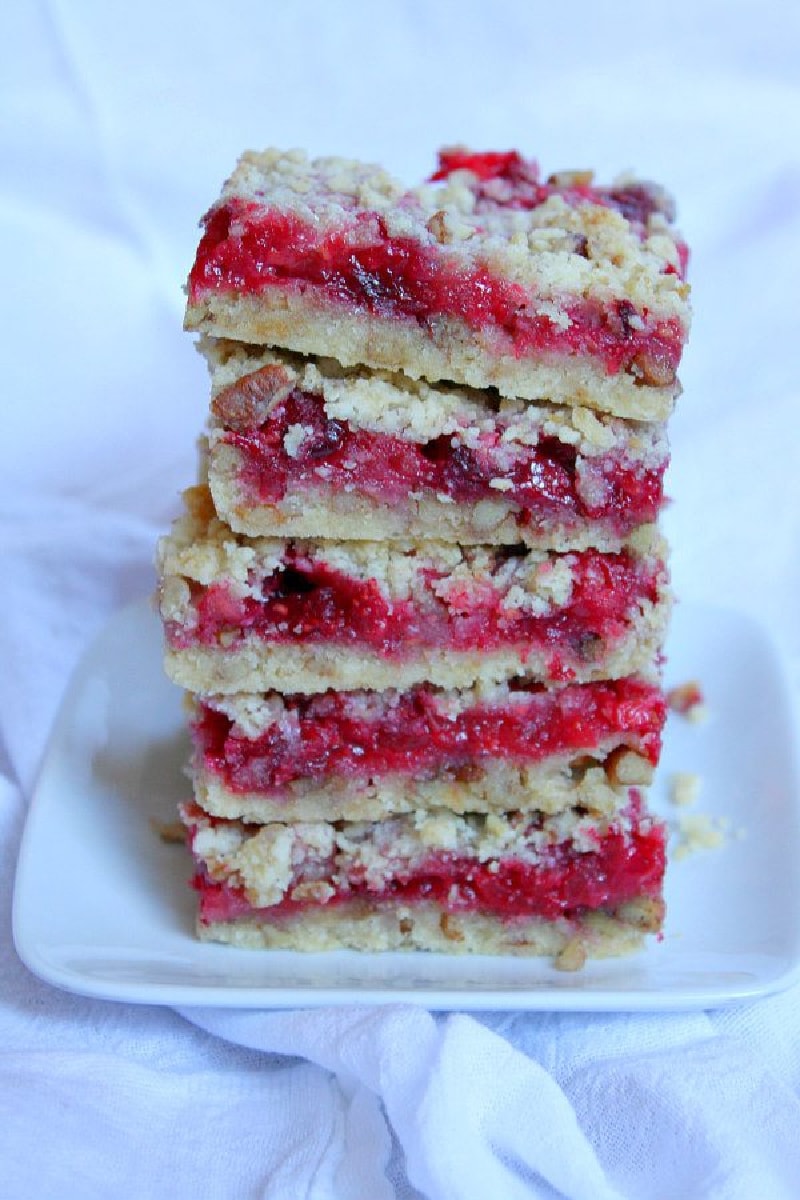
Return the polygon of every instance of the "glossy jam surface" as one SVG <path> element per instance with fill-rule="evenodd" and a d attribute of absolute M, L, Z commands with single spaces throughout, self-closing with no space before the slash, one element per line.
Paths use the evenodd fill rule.
<path fill-rule="evenodd" d="M 361 780 L 390 773 L 413 774 L 423 778 L 479 770 L 483 761 L 494 759 L 533 764 L 555 754 L 582 753 L 619 744 L 634 748 L 655 764 L 658 760 L 666 707 L 660 690 L 633 678 L 550 690 L 532 688 L 518 691 L 510 704 L 477 704 L 458 713 L 450 712 L 425 685 L 396 695 L 391 703 L 373 705 L 368 715 L 345 693 L 330 692 L 316 697 L 283 697 L 288 716 L 253 740 L 239 734 L 224 714 L 203 705 L 193 726 L 194 745 L 206 770 L 221 778 L 230 790 L 240 792 L 275 792 L 294 780 L 319 780 L 330 775 Z"/>
<path fill-rule="evenodd" d="M 453 317 L 475 330 L 491 329 L 499 338 L 498 349 L 515 354 L 588 355 L 602 362 L 608 374 L 631 370 L 646 382 L 663 385 L 674 382 L 685 333 L 677 319 L 653 321 L 626 300 L 613 301 L 607 306 L 577 299 L 565 309 L 571 322 L 567 327 L 531 310 L 531 295 L 519 284 L 493 274 L 485 265 L 467 265 L 412 237 L 391 237 L 379 213 L 357 212 L 344 227 L 323 234 L 294 215 L 236 197 L 213 208 L 206 218 L 204 232 L 189 279 L 189 302 L 199 303 L 205 295 L 217 291 L 252 296 L 272 287 L 310 288 L 330 302 L 385 318 L 407 320 L 427 327 L 435 317 Z"/>
<path fill-rule="evenodd" d="M 241 451 L 241 482 L 250 496 L 263 503 L 279 503 L 287 493 L 323 485 L 338 491 L 353 491 L 384 505 L 405 504 L 410 493 L 422 493 L 472 505 L 483 499 L 501 499 L 517 507 L 519 525 L 547 528 L 557 523 L 570 529 L 584 519 L 599 522 L 618 536 L 624 537 L 640 524 L 655 521 L 663 502 L 663 477 L 667 462 L 649 470 L 616 454 L 590 462 L 594 484 L 590 501 L 582 493 L 576 473 L 576 449 L 551 437 L 542 438 L 535 447 L 521 447 L 509 470 L 501 425 L 481 437 L 478 446 L 454 445 L 450 435 L 424 443 L 411 442 L 392 435 L 352 429 L 345 422 L 327 417 L 321 396 L 295 391 L 276 404 L 261 427 L 227 430 L 223 440 Z M 285 445 L 287 430 L 300 426 L 305 431 L 303 439 L 290 456 Z M 502 493 L 491 487 L 491 480 L 502 477 L 506 486 Z"/>
<path fill-rule="evenodd" d="M 451 912 L 485 912 L 508 920 L 535 916 L 551 919 L 581 915 L 585 910 L 612 909 L 636 897 L 659 895 L 665 864 L 664 832 L 660 826 L 644 822 L 630 833 L 612 829 L 605 834 L 595 851 L 576 853 L 569 844 L 554 847 L 544 860 L 533 864 L 511 858 L 501 860 L 498 872 L 479 862 L 444 853 L 432 854 L 424 863 L 404 874 L 399 873 L 383 891 L 370 890 L 364 879 L 348 879 L 328 902 L 328 906 L 364 899 L 371 904 L 410 904 L 432 902 Z M 241 917 L 274 917 L 300 915 L 312 905 L 286 901 L 268 909 L 252 909 L 242 889 L 213 882 L 200 871 L 193 880 L 200 898 L 200 919 L 205 923 L 234 920 Z"/>
<path fill-rule="evenodd" d="M 418 599 L 392 600 L 373 578 L 357 579 L 312 558 L 290 543 L 284 555 L 283 568 L 264 579 L 259 596 L 237 596 L 228 584 L 194 585 L 192 623 L 187 626 L 166 622 L 169 643 L 175 650 L 198 644 L 234 649 L 249 635 L 275 644 L 324 642 L 367 649 L 382 656 L 402 660 L 425 649 L 440 648 L 456 651 L 487 651 L 510 646 L 528 654 L 535 648 L 544 652 L 551 676 L 560 680 L 573 677 L 576 667 L 600 658 L 605 651 L 629 633 L 642 601 L 657 602 L 662 570 L 643 564 L 625 551 L 611 555 L 588 550 L 576 555 L 570 601 L 539 616 L 519 608 L 503 607 L 504 593 L 488 584 L 480 588 L 451 590 L 441 598 L 428 587 Z M 426 572 L 429 583 L 437 578 L 432 569 Z"/>

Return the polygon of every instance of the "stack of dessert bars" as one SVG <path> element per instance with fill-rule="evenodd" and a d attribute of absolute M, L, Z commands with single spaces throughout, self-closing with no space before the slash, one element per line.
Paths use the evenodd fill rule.
<path fill-rule="evenodd" d="M 188 286 L 187 328 L 196 332 L 211 373 L 211 402 L 200 483 L 187 491 L 185 511 L 159 546 L 159 598 L 168 675 L 186 691 L 192 740 L 193 798 L 180 809 L 195 864 L 199 937 L 253 947 L 545 954 L 564 967 L 634 948 L 662 926 L 665 835 L 646 801 L 665 718 L 660 662 L 670 603 L 665 545 L 658 529 L 668 448 L 665 426 L 679 389 L 676 372 L 689 325 L 685 247 L 673 230 L 670 199 L 660 187 L 628 178 L 600 187 L 586 171 L 547 177 L 518 154 L 450 149 L 427 184 L 408 191 L 377 166 L 292 152 L 245 153 L 207 216 Z"/>

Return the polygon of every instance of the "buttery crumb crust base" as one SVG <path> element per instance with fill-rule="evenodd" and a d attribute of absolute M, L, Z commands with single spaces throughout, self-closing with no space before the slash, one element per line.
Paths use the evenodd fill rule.
<path fill-rule="evenodd" d="M 197 646 L 165 649 L 165 670 L 174 683 L 195 693 L 229 693 L 277 691 L 311 694 L 327 690 L 383 690 L 393 687 L 408 689 L 424 681 L 443 688 L 464 688 L 480 682 L 488 684 L 516 678 L 539 680 L 550 678 L 547 653 L 537 653 L 526 646 L 494 651 L 457 651 L 422 649 L 405 659 L 388 658 L 362 648 L 353 649 L 323 644 L 277 645 L 254 636 L 242 638 L 232 649 Z M 580 683 L 635 675 L 653 680 L 659 676 L 658 655 L 668 614 L 664 609 L 635 636 L 601 660 L 575 670 L 572 678 Z"/>
<path fill-rule="evenodd" d="M 382 541 L 446 541 L 463 545 L 526 545 L 532 549 L 567 551 L 595 548 L 610 552 L 619 551 L 625 540 L 617 531 L 585 519 L 529 523 L 514 502 L 504 499 L 500 491 L 475 502 L 448 503 L 444 498 L 408 493 L 397 504 L 380 503 L 356 493 L 332 488 L 321 481 L 316 487 L 289 488 L 279 503 L 259 503 L 242 483 L 243 463 L 242 452 L 223 441 L 211 439 L 208 479 L 217 509 L 233 530 L 255 537 L 328 538 L 333 540 Z"/>
<path fill-rule="evenodd" d="M 514 809 L 552 814 L 579 807 L 608 816 L 619 806 L 621 790 L 632 784 L 648 785 L 652 778 L 652 765 L 637 752 L 616 747 L 605 754 L 596 748 L 594 756 L 571 755 L 543 764 L 517 764 L 491 760 L 464 771 L 442 771 L 434 778 L 395 774 L 366 779 L 335 777 L 319 781 L 301 780 L 288 782 L 278 793 L 232 790 L 221 777 L 195 760 L 192 771 L 195 799 L 209 815 L 255 822 L 286 821 L 380 820 L 391 815 L 444 809 L 457 813 L 502 813 Z"/>
<path fill-rule="evenodd" d="M 614 910 L 589 912 L 570 919 L 518 918 L 511 922 L 481 913 L 447 913 L 435 905 L 416 904 L 376 905 L 360 902 L 338 905 L 336 910 L 310 909 L 285 917 L 242 917 L 229 921 L 196 922 L 197 937 L 203 942 L 220 942 L 241 948 L 324 952 L 345 949 L 369 952 L 407 951 L 553 957 L 555 966 L 565 970 L 579 969 L 587 959 L 623 956 L 641 949 L 648 934 L 657 934 L 663 921 L 663 902 L 643 895 Z"/>
<path fill-rule="evenodd" d="M 635 527 L 656 520 L 663 502 L 663 476 L 668 460 L 668 444 L 663 424 L 632 424 L 576 406 L 569 408 L 505 400 L 495 394 L 413 381 L 398 374 L 343 369 L 332 360 L 307 360 L 295 355 L 205 338 L 200 345 L 212 372 L 212 419 L 209 430 L 208 478 L 218 514 L 234 529 L 255 536 L 270 535 L 368 539 L 429 538 L 466 543 L 515 543 L 560 550 L 590 546 L 616 550 Z"/>
<path fill-rule="evenodd" d="M 670 205 L 659 188 L 629 179 L 612 188 L 595 188 L 587 177 L 554 177 L 542 184 L 535 164 L 515 155 L 443 156 L 437 183 L 408 191 L 377 167 L 338 159 L 309 160 L 303 153 L 272 151 L 244 154 L 209 215 L 189 282 L 186 327 L 235 340 L 333 357 L 345 366 L 361 365 L 497 390 L 503 395 L 580 404 L 635 420 L 661 420 L 670 414 L 676 392 L 676 368 L 689 325 L 684 246 L 672 230 Z"/>

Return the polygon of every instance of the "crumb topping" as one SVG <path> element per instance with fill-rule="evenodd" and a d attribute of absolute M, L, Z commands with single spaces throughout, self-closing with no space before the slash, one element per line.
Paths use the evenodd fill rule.
<path fill-rule="evenodd" d="M 607 302 L 624 295 L 639 309 L 657 310 L 660 317 L 676 317 L 688 326 L 687 287 L 683 281 L 680 242 L 671 227 L 669 205 L 654 203 L 634 221 L 602 201 L 600 191 L 575 192 L 575 185 L 556 182 L 544 190 L 542 202 L 521 205 L 503 194 L 504 181 L 498 179 L 485 186 L 470 169 L 452 171 L 443 179 L 408 190 L 381 167 L 337 157 L 309 158 L 303 151 L 246 151 L 222 190 L 221 203 L 235 199 L 290 215 L 310 226 L 321 235 L 344 228 L 353 242 L 370 244 L 385 234 L 394 239 L 413 239 L 424 247 L 436 247 L 442 256 L 467 269 L 477 264 L 534 292 L 538 310 L 557 322 L 569 322 L 568 299 L 575 296 Z"/>
<path fill-rule="evenodd" d="M 705 813 L 685 813 L 680 816 L 678 823 L 678 839 L 672 856 L 676 861 L 680 861 L 699 851 L 717 849 L 724 845 L 728 831 L 728 821 L 724 818 L 715 818 Z"/>
<path fill-rule="evenodd" d="M 299 822 L 289 825 L 274 823 L 256 826 L 233 820 L 208 819 L 196 805 L 182 809 L 184 822 L 192 829 L 192 851 L 212 878 L 243 888 L 250 903 L 259 908 L 276 904 L 285 898 L 297 900 L 332 893 L 346 887 L 349 879 L 365 880 L 371 889 L 382 891 L 392 878 L 421 866 L 432 853 L 446 853 L 490 865 L 511 859 L 527 865 L 543 862 L 554 848 L 567 843 L 575 854 L 595 852 L 609 828 L 628 832 L 636 822 L 640 829 L 648 824 L 637 819 L 629 806 L 608 817 L 571 810 L 536 818 L 517 813 L 461 816 L 447 811 L 421 812 L 374 822 Z"/>

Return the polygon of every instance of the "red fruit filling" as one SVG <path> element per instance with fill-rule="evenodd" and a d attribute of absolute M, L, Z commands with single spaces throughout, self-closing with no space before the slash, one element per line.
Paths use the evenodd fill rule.
<path fill-rule="evenodd" d="M 317 696 L 286 696 L 286 716 L 253 740 L 240 735 L 226 715 L 202 704 L 193 727 L 194 745 L 205 770 L 221 778 L 228 789 L 235 792 L 275 792 L 294 780 L 318 780 L 331 775 L 359 780 L 396 773 L 426 778 L 480 769 L 482 762 L 498 759 L 531 764 L 555 755 L 598 752 L 602 755 L 621 744 L 638 752 L 657 764 L 666 709 L 661 690 L 633 678 L 550 690 L 523 686 L 510 704 L 477 704 L 455 714 L 425 684 L 397 695 L 395 702 L 365 716 L 363 702 L 344 693 L 330 692 Z"/>
<path fill-rule="evenodd" d="M 501 177 L 506 177 L 525 162 L 516 151 L 500 152 L 495 151 L 479 152 L 457 149 L 440 150 L 438 157 L 438 169 L 431 177 L 431 181 L 442 181 L 456 170 L 468 170 L 480 181 Z"/>
<path fill-rule="evenodd" d="M 348 226 L 324 234 L 292 214 L 268 209 L 262 204 L 235 198 L 214 207 L 205 217 L 203 234 L 189 280 L 189 301 L 197 304 L 208 293 L 220 291 L 252 296 L 272 287 L 318 290 L 326 301 L 390 319 L 406 319 L 426 327 L 442 316 L 463 320 L 473 330 L 493 329 L 501 339 L 502 349 L 518 357 L 533 354 L 590 356 L 602 362 L 608 374 L 629 370 L 643 382 L 661 386 L 674 382 L 684 339 L 684 330 L 677 319 L 654 321 L 643 311 L 633 323 L 634 305 L 623 299 L 608 305 L 577 299 L 565 309 L 570 320 L 568 328 L 530 310 L 533 298 L 523 286 L 492 274 L 485 266 L 461 268 L 437 248 L 408 237 L 391 237 L 379 213 L 357 213 Z"/>
<path fill-rule="evenodd" d="M 188 627 L 168 620 L 165 634 L 175 650 L 199 644 L 217 646 L 223 634 L 226 649 L 234 649 L 249 635 L 273 643 L 328 643 L 366 648 L 386 658 L 403 659 L 425 649 L 444 648 L 454 651 L 488 651 L 511 646 L 527 657 L 534 649 L 545 653 L 548 671 L 553 679 L 572 679 L 576 668 L 596 659 L 630 632 L 643 602 L 657 603 L 666 568 L 641 561 L 626 551 L 611 555 L 589 550 L 569 556 L 574 563 L 570 601 L 542 615 L 503 605 L 504 593 L 487 582 L 479 588 L 450 589 L 441 599 L 429 587 L 420 599 L 392 600 L 373 578 L 359 579 L 336 570 L 290 543 L 284 553 L 283 568 L 262 580 L 260 596 L 237 596 L 228 583 L 194 584 L 193 617 Z M 430 568 L 424 575 L 430 585 L 440 576 Z"/>
<path fill-rule="evenodd" d="M 427 492 L 460 503 L 476 503 L 485 498 L 503 499 L 520 509 L 516 519 L 521 526 L 546 527 L 555 523 L 574 528 L 582 519 L 598 522 L 618 536 L 624 537 L 640 524 L 655 521 L 663 502 L 663 478 L 667 461 L 649 470 L 619 454 L 584 461 L 583 469 L 591 474 L 591 488 L 581 489 L 576 469 L 577 450 L 553 437 L 543 437 L 535 447 L 520 446 L 509 469 L 500 421 L 494 431 L 483 434 L 477 448 L 456 444 L 448 434 L 426 443 L 411 442 L 392 435 L 352 429 L 343 421 L 327 418 L 322 397 L 295 390 L 272 409 L 267 420 L 258 428 L 227 430 L 222 440 L 236 447 L 242 455 L 241 481 L 247 492 L 263 503 L 280 503 L 287 491 L 324 485 L 335 490 L 356 491 L 386 506 L 406 503 L 410 493 Z M 302 425 L 305 436 L 293 455 L 286 451 L 284 441 L 288 428 Z M 500 494 L 489 483 L 501 476 L 510 486 Z"/>
<path fill-rule="evenodd" d="M 548 919 L 577 917 L 587 910 L 611 909 L 640 896 L 659 896 L 665 865 L 665 843 L 663 827 L 646 819 L 629 833 L 616 828 L 608 831 L 593 851 L 575 851 L 569 843 L 554 846 L 536 865 L 510 857 L 500 861 L 499 871 L 492 871 L 488 864 L 446 853 L 431 854 L 424 862 L 396 876 L 380 891 L 370 889 L 364 878 L 347 878 L 325 906 L 363 899 L 374 905 L 434 903 L 449 912 L 475 911 L 491 914 L 506 920 L 536 916 Z M 201 870 L 192 881 L 200 896 L 199 919 L 206 924 L 246 917 L 271 919 L 299 914 L 317 904 L 285 900 L 265 910 L 251 907 L 242 889 L 210 880 Z"/>

